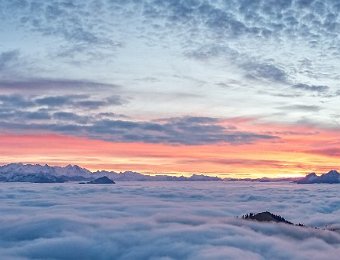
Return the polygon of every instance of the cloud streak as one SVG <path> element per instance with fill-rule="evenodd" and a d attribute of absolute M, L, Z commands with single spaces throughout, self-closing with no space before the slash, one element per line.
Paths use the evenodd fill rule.
<path fill-rule="evenodd" d="M 3 131 L 16 131 L 20 133 L 29 131 L 36 132 L 48 132 L 93 138 L 114 142 L 134 142 L 157 143 L 191 145 L 196 145 L 220 143 L 239 144 L 246 144 L 259 141 L 273 140 L 278 139 L 278 137 L 266 134 L 238 130 L 234 127 L 223 126 L 221 119 L 210 117 L 188 117 L 168 118 L 159 120 L 141 121 L 106 117 L 100 110 L 123 105 L 124 100 L 119 96 L 113 96 L 106 98 L 97 99 L 88 95 L 39 96 L 27 98 L 20 95 L 1 95 L 0 99 L 2 119 L 0 121 L 0 126 Z"/>
<path fill-rule="evenodd" d="M 278 137 L 270 135 L 233 129 L 226 128 L 220 124 L 220 120 L 215 118 L 185 117 L 164 119 L 160 122 L 152 121 L 133 121 L 129 120 L 100 118 L 100 114 L 93 113 L 89 115 L 80 115 L 70 112 L 65 112 L 58 110 L 58 112 L 39 110 L 31 112 L 27 112 L 19 110 L 11 110 L 10 112 L 5 108 L 2 112 L 3 117 L 0 122 L 0 126 L 4 131 L 8 130 L 20 133 L 31 131 L 33 132 L 48 132 L 93 138 L 113 142 L 133 142 L 196 145 L 220 143 L 239 144 L 246 144 L 261 141 L 268 141 L 278 139 Z M 91 109 L 96 108 L 92 102 L 86 106 L 88 107 L 80 106 L 81 109 Z M 58 121 L 51 120 L 52 118 Z"/>
<path fill-rule="evenodd" d="M 321 93 L 325 92 L 330 89 L 329 88 L 328 86 L 318 85 L 312 85 L 304 84 L 300 83 L 292 86 L 295 90 L 296 89 L 304 91 L 318 92 Z"/>
<path fill-rule="evenodd" d="M 17 90 L 30 92 L 34 92 L 34 90 L 44 91 L 53 90 L 76 90 L 74 89 L 83 90 L 97 90 L 97 91 L 105 89 L 110 89 L 112 90 L 117 88 L 118 86 L 114 84 L 109 84 L 103 83 L 84 80 L 60 79 L 38 78 L 29 79 L 13 80 L 14 79 L 6 80 L 0 80 L 0 89 L 10 90 L 14 91 Z"/>

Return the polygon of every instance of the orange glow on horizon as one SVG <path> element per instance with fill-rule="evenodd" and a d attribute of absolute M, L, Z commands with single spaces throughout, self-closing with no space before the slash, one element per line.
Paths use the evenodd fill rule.
<path fill-rule="evenodd" d="M 215 176 L 248 178 L 267 177 L 285 177 L 302 176 L 309 172 L 324 172 L 332 169 L 336 169 L 339 163 L 340 155 L 338 148 L 340 135 L 338 131 L 329 129 L 318 129 L 314 127 L 266 124 L 254 124 L 250 125 L 250 121 L 244 120 L 237 123 L 239 131 L 245 131 L 250 128 L 252 132 L 272 134 L 279 137 L 275 139 L 263 140 L 249 144 L 234 145 L 225 143 L 221 144 L 197 145 L 180 145 L 137 143 L 116 143 L 70 136 L 51 134 L 32 134 L 28 135 L 10 134 L 0 134 L 0 161 L 2 165 L 13 162 L 36 163 L 56 165 L 76 164 L 91 170 L 108 170 L 121 171 L 130 170 L 153 174 L 167 174 L 190 175 L 194 173 L 201 173 Z"/>

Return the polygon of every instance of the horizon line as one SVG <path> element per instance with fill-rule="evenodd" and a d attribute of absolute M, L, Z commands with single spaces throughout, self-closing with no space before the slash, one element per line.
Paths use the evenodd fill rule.
<path fill-rule="evenodd" d="M 111 170 L 103 169 L 94 171 L 82 166 L 78 164 L 71 164 L 73 163 L 65 164 L 55 164 L 43 163 L 21 162 L 13 162 L 9 163 L 0 163 L 0 167 L 2 167 L 13 164 L 20 164 L 24 166 L 42 166 L 40 167 L 47 166 L 52 168 L 57 167 L 65 168 L 69 166 L 74 167 L 78 167 L 82 169 L 86 170 L 94 174 L 97 172 L 102 172 L 102 171 L 115 173 L 120 174 L 127 172 L 133 172 L 138 173 L 143 175 L 156 176 L 161 176 L 184 177 L 189 177 L 195 175 L 201 175 L 211 177 L 216 177 L 222 180 L 224 179 L 247 180 L 270 179 L 292 179 L 297 178 L 304 177 L 309 174 L 313 173 L 318 174 L 313 171 L 307 172 L 303 175 L 295 176 L 297 175 L 291 176 L 286 175 L 284 176 L 280 176 L 270 177 L 266 176 L 256 177 L 228 177 L 228 175 L 232 175 L 232 173 L 213 173 L 216 175 L 212 175 L 208 172 L 194 172 L 186 174 L 180 172 L 172 173 L 167 173 L 147 172 L 132 170 L 117 171 L 110 169 Z M 332 171 L 338 171 L 333 169 Z M 317 173 L 320 174 L 325 174 L 323 173 Z"/>

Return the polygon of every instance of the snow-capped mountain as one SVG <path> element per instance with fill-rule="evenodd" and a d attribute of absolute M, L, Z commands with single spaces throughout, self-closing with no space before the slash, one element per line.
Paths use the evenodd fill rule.
<path fill-rule="evenodd" d="M 77 165 L 68 165 L 64 167 L 51 167 L 55 169 L 57 174 L 61 175 L 72 176 L 80 176 L 78 175 L 91 176 L 92 174 L 92 172 L 84 168 L 82 168 Z"/>
<path fill-rule="evenodd" d="M 117 181 L 146 181 L 150 180 L 153 176 L 141 174 L 141 173 L 131 171 L 127 171 L 118 173 L 113 171 L 97 171 L 93 173 L 93 174 L 99 177 L 107 176 Z"/>
<path fill-rule="evenodd" d="M 18 173 L 23 174 L 46 174 L 74 176 L 83 175 L 87 175 L 92 174 L 89 170 L 80 167 L 76 165 L 68 165 L 64 167 L 56 166 L 50 166 L 46 164 L 45 165 L 33 164 L 13 163 L 2 166 L 0 166 L 0 174 L 7 174 L 11 173 L 14 174 Z"/>
<path fill-rule="evenodd" d="M 319 176 L 314 173 L 311 173 L 306 176 L 303 178 L 297 181 L 297 183 L 302 184 L 324 183 L 328 183 L 331 184 L 336 183 L 340 183 L 340 173 L 335 170 L 332 170 L 327 173 L 323 174 Z"/>
<path fill-rule="evenodd" d="M 34 164 L 13 163 L 1 166 L 0 167 L 0 181 L 5 182 L 24 182 L 47 183 L 59 183 L 71 181 L 90 181 L 102 177 L 107 177 L 115 181 L 217 181 L 221 180 L 221 178 L 195 174 L 190 177 L 179 176 L 157 175 L 153 176 L 131 171 L 119 172 L 119 173 L 112 171 L 100 171 L 92 172 L 84 168 L 82 168 L 76 165 L 68 165 L 64 167 Z"/>

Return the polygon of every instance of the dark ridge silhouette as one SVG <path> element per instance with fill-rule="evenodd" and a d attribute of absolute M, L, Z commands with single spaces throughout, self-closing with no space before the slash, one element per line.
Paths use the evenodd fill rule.
<path fill-rule="evenodd" d="M 115 184 L 115 182 L 107 177 L 105 176 L 98 178 L 92 181 L 87 182 L 87 184 Z"/>
<path fill-rule="evenodd" d="M 311 184 L 320 183 L 335 184 L 340 183 L 340 173 L 335 170 L 332 170 L 327 173 L 323 174 L 319 176 L 314 173 L 311 173 L 307 175 L 303 178 L 297 181 L 298 184 Z"/>
<path fill-rule="evenodd" d="M 303 224 L 299 223 L 300 224 L 295 224 L 278 215 L 273 214 L 267 211 L 259 213 L 252 213 L 246 214 L 242 216 L 242 219 L 246 220 L 250 220 L 262 222 L 269 222 L 282 223 L 292 225 L 300 226 L 304 226 Z"/>

